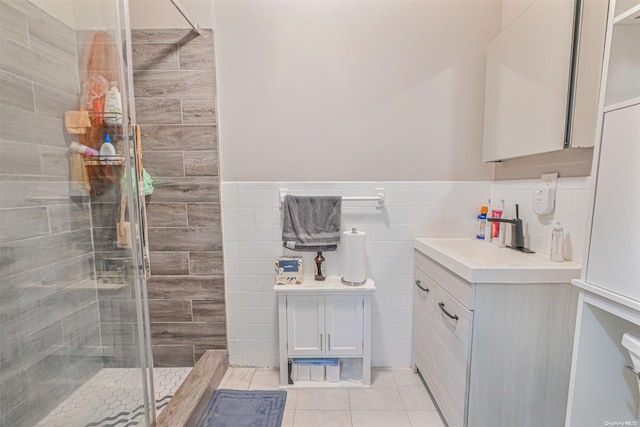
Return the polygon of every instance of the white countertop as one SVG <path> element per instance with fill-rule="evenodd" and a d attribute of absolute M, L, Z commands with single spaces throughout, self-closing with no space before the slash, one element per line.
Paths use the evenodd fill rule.
<path fill-rule="evenodd" d="M 369 293 L 375 291 L 375 282 L 369 278 L 366 279 L 365 284 L 358 286 L 351 286 L 343 284 L 340 276 L 328 276 L 325 281 L 316 281 L 310 277 L 305 277 L 302 284 L 298 285 L 274 285 L 274 289 L 276 293 L 316 293 L 320 292 Z"/>
<path fill-rule="evenodd" d="M 414 248 L 460 276 L 471 283 L 568 283 L 580 277 L 581 269 L 581 264 L 569 261 L 559 262 L 553 262 L 549 260 L 549 255 L 540 253 L 528 254 L 504 247 L 500 247 L 494 243 L 464 238 L 415 238 L 414 243 Z"/>

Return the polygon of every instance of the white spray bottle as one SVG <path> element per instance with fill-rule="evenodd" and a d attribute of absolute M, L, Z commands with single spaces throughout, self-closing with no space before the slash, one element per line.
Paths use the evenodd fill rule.
<path fill-rule="evenodd" d="M 113 126 L 122 124 L 122 108 L 121 95 L 116 85 L 116 82 L 111 82 L 111 86 L 110 90 L 106 94 L 105 98 L 104 117 L 104 121 L 109 125 Z"/>

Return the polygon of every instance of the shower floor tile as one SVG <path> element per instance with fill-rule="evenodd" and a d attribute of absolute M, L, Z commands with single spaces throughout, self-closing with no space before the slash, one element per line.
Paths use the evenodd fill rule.
<path fill-rule="evenodd" d="M 140 388 L 141 374 L 139 369 L 131 368 L 106 368 L 101 370 L 38 423 L 35 427 L 62 427 L 75 426 L 96 427 L 110 425 L 122 425 L 131 426 L 143 424 L 144 417 L 142 402 L 142 392 Z M 154 385 L 157 414 L 159 414 L 188 375 L 192 368 L 154 368 Z"/>

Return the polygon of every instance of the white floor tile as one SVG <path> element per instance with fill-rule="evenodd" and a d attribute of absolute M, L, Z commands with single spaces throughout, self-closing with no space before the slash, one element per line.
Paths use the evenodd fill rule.
<path fill-rule="evenodd" d="M 372 370 L 372 387 L 377 388 L 396 388 L 396 383 L 393 375 L 393 371 L 389 370 Z"/>
<path fill-rule="evenodd" d="M 393 370 L 392 374 L 395 380 L 396 384 L 399 388 L 406 386 L 424 386 L 418 373 L 413 373 L 411 369 L 401 370 Z"/>
<path fill-rule="evenodd" d="M 295 411 L 291 410 L 285 410 L 283 417 L 282 423 L 281 427 L 293 427 L 294 423 Z"/>
<path fill-rule="evenodd" d="M 351 411 L 353 427 L 412 427 L 411 423 L 407 415 L 406 411 Z"/>
<path fill-rule="evenodd" d="M 295 411 L 296 407 L 298 394 L 298 390 L 294 389 L 288 389 L 287 391 L 286 389 L 287 395 L 287 397 L 285 407 L 285 411 Z"/>
<path fill-rule="evenodd" d="M 350 410 L 348 390 L 344 389 L 299 389 L 297 399 L 296 410 L 302 409 L 313 410 Z"/>
<path fill-rule="evenodd" d="M 422 411 L 437 410 L 427 391 L 421 383 L 420 385 L 406 386 L 401 387 L 399 391 L 404 405 L 404 409 L 408 410 Z"/>
<path fill-rule="evenodd" d="M 411 427 L 444 427 L 444 424 L 437 411 L 406 411 L 407 414 L 411 422 Z"/>
<path fill-rule="evenodd" d="M 294 427 L 352 427 L 351 414 L 348 410 L 327 411 L 319 410 L 296 410 L 294 422 Z"/>
<path fill-rule="evenodd" d="M 283 421 L 283 427 L 349 427 L 445 427 L 419 376 L 407 368 L 398 370 L 373 370 L 372 375 L 372 387 L 343 389 L 337 388 L 309 388 L 287 389 L 287 400 Z M 230 368 L 222 382 L 232 383 L 231 378 L 242 379 L 249 389 L 262 389 L 271 390 L 279 388 L 278 370 L 246 368 Z"/>
<path fill-rule="evenodd" d="M 351 410 L 376 410 L 401 411 L 405 410 L 401 397 L 397 389 L 395 388 L 382 388 L 360 389 L 349 389 L 349 397 Z"/>
<path fill-rule="evenodd" d="M 253 378 L 249 387 L 250 390 L 275 390 L 280 389 L 279 382 L 279 371 L 271 369 L 256 369 Z"/>

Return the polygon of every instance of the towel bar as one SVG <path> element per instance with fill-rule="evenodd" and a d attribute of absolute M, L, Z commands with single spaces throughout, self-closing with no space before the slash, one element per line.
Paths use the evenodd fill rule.
<path fill-rule="evenodd" d="M 342 201 L 373 201 L 378 202 L 379 206 L 383 206 L 385 202 L 385 188 L 376 188 L 376 196 L 350 196 L 342 197 Z M 282 205 L 284 202 L 284 198 L 288 193 L 288 189 L 280 189 L 280 204 Z"/>

